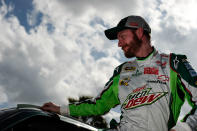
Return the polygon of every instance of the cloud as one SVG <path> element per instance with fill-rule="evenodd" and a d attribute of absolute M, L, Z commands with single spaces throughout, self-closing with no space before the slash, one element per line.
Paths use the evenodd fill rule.
<path fill-rule="evenodd" d="M 197 11 L 196 7 L 197 3 L 197 1 L 193 0 L 189 1 L 191 2 L 187 2 L 184 0 L 176 1 L 178 0 L 173 0 L 171 1 L 162 1 L 161 10 L 165 11 L 166 13 L 166 19 L 173 19 L 174 22 L 172 23 L 176 23 L 176 26 L 180 28 L 178 29 L 184 29 L 184 31 L 188 31 L 191 29 L 197 28 L 196 22 L 197 20 L 197 16 L 193 14 Z M 171 21 L 167 22 L 166 20 L 167 25 L 171 25 Z M 182 32 L 184 33 L 186 32 Z"/>
<path fill-rule="evenodd" d="M 91 1 L 85 0 L 82 2 L 79 0 L 74 1 L 70 0 L 62 0 L 58 1 L 54 1 L 46 2 L 34 1 L 36 8 L 40 11 L 46 15 L 50 17 L 51 21 L 57 25 L 60 26 L 64 26 L 68 21 L 74 24 L 75 23 L 80 24 L 84 23 L 85 25 L 82 26 L 87 26 L 88 23 L 96 17 L 102 18 L 102 20 L 106 20 L 103 23 L 109 26 L 116 25 L 118 20 L 124 16 L 129 15 L 133 13 L 138 12 L 139 8 L 140 2 L 127 0 L 123 1 L 114 0 L 113 2 L 111 1 L 106 1 L 102 0 L 98 1 L 97 0 Z M 55 20 L 59 19 L 58 20 L 58 21 Z"/>
<path fill-rule="evenodd" d="M 9 100 L 7 100 L 7 96 L 6 95 L 3 87 L 1 85 L 0 88 L 0 103 L 3 104 L 1 103 L 5 103 Z"/>
<path fill-rule="evenodd" d="M 104 27 L 93 20 L 89 20 L 89 24 L 74 22 L 63 20 L 64 24 L 59 24 L 51 20 L 48 14 L 43 15 L 43 19 L 39 26 L 32 28 L 28 34 L 20 23 L 16 16 L 11 16 L 6 19 L 4 17 L 7 13 L 1 14 L 2 20 L 0 24 L 1 27 L 4 31 L 1 36 L 1 43 L 0 80 L 2 87 L 5 91 L 5 95 L 8 102 L 13 103 L 23 102 L 26 103 L 36 103 L 40 104 L 49 100 L 54 101 L 60 104 L 67 103 L 67 97 L 77 97 L 80 95 L 97 95 L 98 91 L 102 90 L 104 84 L 112 74 L 114 67 L 120 64 L 118 60 L 114 58 L 109 48 L 111 43 L 105 45 L 106 40 L 102 40 Z M 101 57 L 96 58 L 90 55 L 93 52 L 98 52 L 102 53 L 107 57 L 99 58 Z M 48 24 L 54 27 L 53 31 L 49 33 Z M 1 9 L 7 8 L 5 4 Z M 95 19 L 100 20 L 96 16 Z"/>

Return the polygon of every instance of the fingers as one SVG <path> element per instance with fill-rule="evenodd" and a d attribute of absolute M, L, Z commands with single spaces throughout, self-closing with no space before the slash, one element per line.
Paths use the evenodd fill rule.
<path fill-rule="evenodd" d="M 47 102 L 49 103 L 45 103 L 42 107 L 49 107 L 55 105 L 51 102 Z"/>
<path fill-rule="evenodd" d="M 53 106 L 54 104 L 51 102 L 50 102 L 43 104 L 44 105 L 40 108 L 45 111 L 50 111 L 50 110 Z"/>
<path fill-rule="evenodd" d="M 43 104 L 43 105 L 40 109 L 44 111 L 53 112 L 61 114 L 60 113 L 60 107 L 51 102 L 50 102 Z"/>

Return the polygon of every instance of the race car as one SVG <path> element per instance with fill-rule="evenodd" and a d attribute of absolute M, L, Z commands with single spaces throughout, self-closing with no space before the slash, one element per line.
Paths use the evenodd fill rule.
<path fill-rule="evenodd" d="M 26 106 L 19 104 L 17 107 L 5 109 L 1 109 L 0 112 L 0 131 L 24 131 L 22 130 L 29 131 L 71 131 L 69 130 L 76 131 L 97 131 L 100 130 L 90 125 L 76 119 L 72 117 L 68 116 L 64 116 L 48 112 L 43 111 L 38 108 L 39 107 L 33 106 Z"/>

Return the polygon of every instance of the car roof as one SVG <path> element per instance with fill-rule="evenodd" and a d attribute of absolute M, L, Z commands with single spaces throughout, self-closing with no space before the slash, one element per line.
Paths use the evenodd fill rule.
<path fill-rule="evenodd" d="M 30 107 L 21 107 L 19 108 L 15 107 L 17 108 L 12 108 L 4 109 L 0 110 L 0 130 L 2 130 L 2 131 L 12 127 L 20 123 L 21 122 L 26 120 L 32 117 L 39 116 L 46 117 L 46 118 L 59 120 L 63 123 L 69 123 L 78 127 L 84 128 L 88 130 L 97 131 L 98 129 L 90 125 L 76 119 L 72 117 L 68 116 L 64 116 L 53 113 L 48 112 L 40 110 L 41 109 Z"/>

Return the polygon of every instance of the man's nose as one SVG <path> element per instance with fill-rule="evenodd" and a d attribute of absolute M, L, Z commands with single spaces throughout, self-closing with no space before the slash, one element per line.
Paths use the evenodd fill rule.
<path fill-rule="evenodd" d="M 122 43 L 119 39 L 118 41 L 118 47 L 121 47 L 122 45 Z"/>

